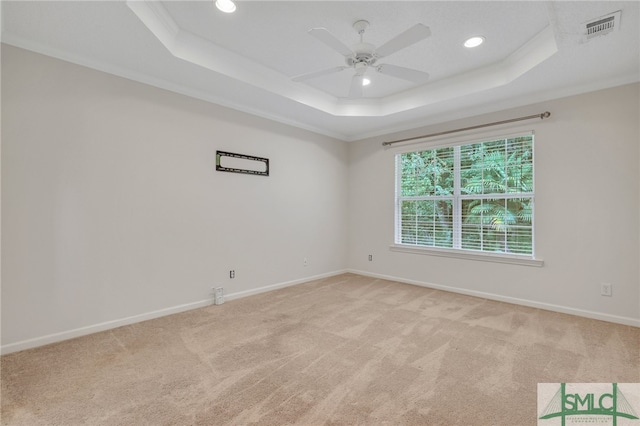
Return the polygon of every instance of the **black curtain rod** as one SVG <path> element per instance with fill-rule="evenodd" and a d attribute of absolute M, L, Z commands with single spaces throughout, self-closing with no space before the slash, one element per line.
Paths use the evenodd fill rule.
<path fill-rule="evenodd" d="M 543 113 L 527 116 L 516 118 L 495 122 L 478 125 L 462 128 L 446 131 L 425 135 L 413 137 L 391 141 L 387 141 L 382 143 L 383 146 L 389 146 L 397 143 L 420 139 L 422 139 L 454 133 L 459 132 L 476 129 L 509 123 L 537 118 L 544 119 L 550 117 L 551 113 L 547 111 Z"/>

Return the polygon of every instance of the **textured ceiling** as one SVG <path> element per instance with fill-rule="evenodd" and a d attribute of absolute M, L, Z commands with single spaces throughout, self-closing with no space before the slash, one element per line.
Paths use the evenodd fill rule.
<path fill-rule="evenodd" d="M 307 32 L 310 28 L 325 27 L 348 46 L 358 43 L 360 37 L 352 27 L 353 22 L 362 19 L 369 21 L 371 26 L 365 32 L 364 41 L 379 46 L 414 24 L 423 23 L 431 28 L 431 37 L 399 51 L 383 61 L 428 72 L 431 82 L 497 62 L 512 53 L 549 25 L 546 5 L 542 3 L 465 3 L 464 8 L 456 7 L 456 15 L 452 15 L 452 8 L 445 3 L 417 2 L 400 6 L 397 2 L 360 2 L 348 3 L 349 7 L 338 7 L 330 2 L 262 2 L 252 3 L 250 9 L 241 4 L 237 19 L 215 19 L 217 10 L 207 3 L 166 2 L 164 6 L 180 28 L 187 28 L 195 34 L 290 77 L 345 64 L 341 55 L 309 36 Z M 412 87 L 412 83 L 375 73 L 372 84 L 366 89 L 365 96 L 375 98 L 385 96 Z M 310 85 L 338 97 L 346 97 L 352 73 L 344 72 L 308 81 Z M 466 49 L 461 45 L 467 37 L 480 33 L 490 41 L 479 50 Z M 459 28 L 458 22 L 464 22 L 464 29 Z M 513 34 L 505 39 L 503 34 Z"/>
<path fill-rule="evenodd" d="M 210 1 L 151 2 L 147 1 L 117 2 L 20 2 L 2 1 L 2 41 L 11 44 L 314 131 L 347 140 L 370 136 L 588 91 L 640 80 L 640 10 L 638 2 L 499 2 L 363 1 L 347 2 L 239 1 L 235 14 L 221 14 Z M 307 33 L 310 28 L 323 27 L 349 47 L 360 40 L 352 24 L 362 18 L 370 22 L 363 41 L 379 46 L 419 22 L 429 27 L 432 35 L 379 61 L 426 72 L 431 76 L 424 85 L 366 70 L 372 81 L 360 99 L 347 99 L 353 68 L 301 82 L 292 82 L 292 76 L 344 65 L 344 57 Z M 619 31 L 584 42 L 579 29 L 582 23 L 621 9 L 622 13 Z M 471 35 L 483 35 L 487 42 L 475 50 L 462 47 L 463 41 Z"/>

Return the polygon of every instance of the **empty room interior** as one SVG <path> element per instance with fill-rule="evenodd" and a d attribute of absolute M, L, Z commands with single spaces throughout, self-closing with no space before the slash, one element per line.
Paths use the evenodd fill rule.
<path fill-rule="evenodd" d="M 634 425 L 640 415 L 640 8 L 637 1 L 450 1 L 1 1 L 1 425 L 283 425 L 556 425 L 589 420 Z M 568 405 L 564 394 L 581 395 L 579 384 L 606 384 L 597 410 L 584 402 Z"/>

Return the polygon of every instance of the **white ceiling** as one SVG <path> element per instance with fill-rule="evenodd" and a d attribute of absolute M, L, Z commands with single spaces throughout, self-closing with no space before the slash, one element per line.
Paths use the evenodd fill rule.
<path fill-rule="evenodd" d="M 238 1 L 235 14 L 224 14 L 208 1 L 84 1 L 72 2 L 2 1 L 2 42 L 10 44 L 338 138 L 353 140 L 584 92 L 640 81 L 640 3 L 610 1 L 588 2 L 382 1 Z M 292 82 L 293 76 L 344 65 L 344 57 L 307 33 L 308 29 L 323 27 L 349 47 L 360 41 L 352 23 L 363 18 L 370 22 L 363 40 L 378 47 L 418 22 L 430 27 L 431 36 L 378 61 L 430 73 L 430 79 L 422 85 L 366 70 L 372 81 L 361 99 L 346 98 L 354 71 L 350 69 L 301 82 Z M 619 30 L 584 42 L 580 24 L 621 9 Z M 466 49 L 461 44 L 471 35 L 483 35 L 487 42 L 475 49 Z"/>

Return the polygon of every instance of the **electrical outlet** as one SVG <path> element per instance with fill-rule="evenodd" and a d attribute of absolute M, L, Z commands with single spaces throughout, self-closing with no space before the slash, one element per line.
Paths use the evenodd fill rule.
<path fill-rule="evenodd" d="M 602 283 L 601 286 L 601 295 L 611 297 L 612 295 L 612 284 L 608 283 Z"/>
<path fill-rule="evenodd" d="M 371 261 L 372 261 L 372 256 L 370 253 L 368 256 L 368 260 Z"/>
<path fill-rule="evenodd" d="M 235 277 L 235 270 L 230 270 L 230 279 L 236 278 Z"/>
<path fill-rule="evenodd" d="M 306 266 L 304 267 L 308 266 L 308 259 L 305 257 L 303 260 L 303 266 Z"/>

